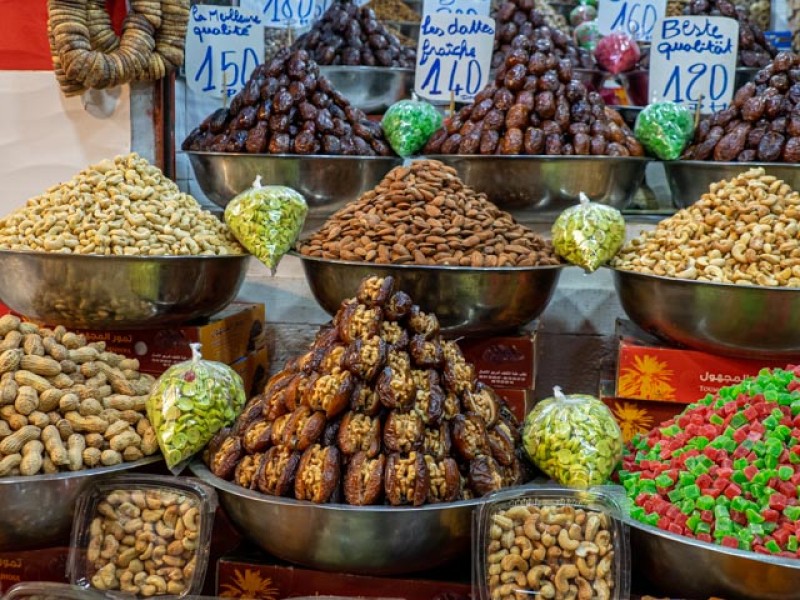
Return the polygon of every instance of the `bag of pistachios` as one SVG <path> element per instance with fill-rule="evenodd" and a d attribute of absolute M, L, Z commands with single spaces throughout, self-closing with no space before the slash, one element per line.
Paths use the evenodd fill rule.
<path fill-rule="evenodd" d="M 613 207 L 589 201 L 588 197 L 581 193 L 580 204 L 567 208 L 559 215 L 552 228 L 554 250 L 562 257 L 571 263 L 582 267 L 588 272 L 592 272 L 609 260 L 618 252 L 625 239 L 625 223 L 622 214 Z"/>

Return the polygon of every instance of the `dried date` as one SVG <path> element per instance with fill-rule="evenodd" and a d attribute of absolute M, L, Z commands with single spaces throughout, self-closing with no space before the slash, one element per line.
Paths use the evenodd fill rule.
<path fill-rule="evenodd" d="M 384 490 L 385 468 L 386 460 L 384 455 L 380 454 L 374 458 L 369 458 L 366 453 L 361 452 L 352 457 L 347 467 L 344 483 L 344 494 L 348 504 L 359 506 L 376 504 L 380 499 Z"/>
<path fill-rule="evenodd" d="M 339 426 L 337 437 L 337 444 L 342 453 L 349 456 L 362 452 L 369 458 L 376 456 L 381 448 L 381 420 L 377 417 L 372 417 L 351 411 L 344 415 Z"/>
<path fill-rule="evenodd" d="M 211 456 L 210 469 L 215 476 L 228 481 L 233 475 L 237 464 L 243 453 L 242 443 L 240 437 L 229 435 L 222 442 L 219 447 Z"/>
<path fill-rule="evenodd" d="M 325 503 L 330 499 L 339 484 L 341 473 L 340 457 L 337 448 L 332 446 L 326 447 L 315 444 L 306 449 L 301 458 L 298 466 L 295 481 L 295 497 L 299 500 L 305 500 L 317 503 Z"/>
<path fill-rule="evenodd" d="M 451 458 L 446 458 L 437 460 L 431 456 L 424 456 L 429 478 L 428 502 L 435 503 L 455 501 L 459 497 L 461 490 L 461 479 L 457 463 Z"/>
<path fill-rule="evenodd" d="M 268 449 L 271 443 L 272 421 L 263 420 L 251 423 L 244 432 L 242 437 L 244 449 L 250 454 L 261 453 Z"/>
<path fill-rule="evenodd" d="M 302 452 L 317 441 L 324 431 L 326 420 L 323 412 L 313 410 L 307 406 L 299 406 L 290 416 L 284 428 L 281 438 L 281 443 L 291 449 Z"/>
<path fill-rule="evenodd" d="M 344 353 L 342 364 L 344 368 L 348 370 L 354 375 L 366 382 L 371 382 L 379 371 L 383 366 L 387 355 L 387 344 L 377 335 L 371 337 L 358 339 L 350 345 Z"/>
<path fill-rule="evenodd" d="M 386 420 L 383 435 L 383 439 L 384 445 L 388 452 L 407 453 L 420 449 L 424 439 L 425 428 L 422 419 L 415 412 L 407 413 L 401 413 L 397 411 L 391 411 Z"/>
<path fill-rule="evenodd" d="M 490 456 L 483 455 L 471 460 L 469 466 L 469 484 L 473 491 L 481 497 L 502 488 L 504 484 L 504 475 L 496 461 Z"/>
<path fill-rule="evenodd" d="M 275 496 L 286 496 L 293 490 L 295 477 L 300 460 L 300 453 L 283 446 L 274 446 L 267 451 L 261 463 L 261 467 L 257 474 L 257 487 L 263 493 Z"/>
<path fill-rule="evenodd" d="M 385 487 L 386 498 L 391 505 L 397 506 L 407 504 L 418 506 L 422 505 L 427 499 L 430 487 L 430 481 L 426 463 L 421 453 L 411 452 L 407 457 L 397 454 L 390 454 L 386 462 Z"/>

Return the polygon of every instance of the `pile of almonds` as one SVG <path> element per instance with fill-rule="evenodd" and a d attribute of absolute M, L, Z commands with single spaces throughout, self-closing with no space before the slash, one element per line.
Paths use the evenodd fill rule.
<path fill-rule="evenodd" d="M 482 267 L 558 265 L 559 261 L 552 248 L 552 244 L 531 230 L 515 222 L 512 216 L 495 206 L 485 196 L 464 185 L 454 169 L 438 161 L 419 160 L 406 167 L 396 167 L 372 190 L 333 214 L 323 227 L 298 246 L 302 254 L 316 257 L 388 264 L 453 265 Z"/>

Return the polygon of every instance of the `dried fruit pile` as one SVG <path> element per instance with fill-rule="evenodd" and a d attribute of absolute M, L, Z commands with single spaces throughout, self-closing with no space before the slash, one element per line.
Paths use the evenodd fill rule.
<path fill-rule="evenodd" d="M 789 367 L 785 370 L 762 371 L 757 377 L 723 389 L 686 408 L 680 415 L 663 423 L 645 437 L 634 438 L 618 475 L 635 505 L 630 514 L 638 520 L 674 533 L 729 547 L 795 558 L 800 556 L 800 504 L 797 497 L 800 473 L 800 367 Z"/>
<path fill-rule="evenodd" d="M 436 316 L 422 312 L 403 291 L 395 291 L 392 277 L 363 280 L 356 297 L 345 302 L 331 324 L 322 328 L 308 353 L 293 361 L 269 381 L 263 394 L 252 398 L 232 429 L 210 443 L 206 459 L 213 474 L 264 493 L 320 503 L 415 505 L 469 498 L 519 483 L 524 478 L 522 463 L 517 456 L 518 422 L 491 388 L 476 381 L 475 367 L 467 363 L 455 342 L 441 340 Z"/>
<path fill-rule="evenodd" d="M 786 162 L 793 163 L 800 162 L 800 57 L 788 52 L 781 52 L 772 63 L 758 72 L 753 82 L 748 83 L 735 92 L 732 105 L 703 120 L 697 128 L 693 142 L 685 152 L 683 158 L 693 160 Z"/>
<path fill-rule="evenodd" d="M 182 144 L 182 149 L 192 151 L 237 152 L 281 154 L 307 154 L 386 156 L 393 154 L 383 135 L 380 125 L 369 121 L 361 110 L 354 108 L 344 96 L 333 88 L 328 80 L 320 75 L 319 68 L 306 51 L 299 50 L 292 53 L 282 52 L 268 63 L 258 66 L 253 72 L 247 85 L 233 99 L 229 108 L 218 109 L 189 134 Z"/>
<path fill-rule="evenodd" d="M 416 60 L 416 53 L 415 49 L 402 46 L 398 39 L 386 30 L 385 26 L 378 20 L 373 9 L 366 7 L 359 8 L 352 0 L 336 0 L 309 32 L 299 38 L 292 48 L 306 50 L 319 65 L 342 65 L 414 68 Z"/>

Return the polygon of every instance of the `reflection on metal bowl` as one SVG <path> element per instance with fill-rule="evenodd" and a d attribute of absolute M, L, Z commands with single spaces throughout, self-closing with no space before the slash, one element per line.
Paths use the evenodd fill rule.
<path fill-rule="evenodd" d="M 749 286 L 677 279 L 622 270 L 612 269 L 617 293 L 623 308 L 629 318 L 641 328 L 670 342 L 714 354 L 747 358 L 778 359 L 800 356 L 800 289 Z"/>
<path fill-rule="evenodd" d="M 190 320 L 209 316 L 227 306 L 236 296 L 245 278 L 250 255 L 206 256 L 164 256 L 160 257 L 108 256 L 0 250 L 0 300 L 14 311 L 32 319 L 53 325 L 94 329 L 128 329 L 183 324 Z"/>
<path fill-rule="evenodd" d="M 426 311 L 435 313 L 443 330 L 448 335 L 502 331 L 516 328 L 530 322 L 543 312 L 553 295 L 563 267 L 520 267 L 480 268 L 448 266 L 392 265 L 322 259 L 305 256 L 295 253 L 302 261 L 307 281 L 316 300 L 331 315 L 335 314 L 343 300 L 354 296 L 362 279 L 370 275 L 394 276 L 397 288 L 406 292 Z"/>
<path fill-rule="evenodd" d="M 281 497 L 268 496 L 217 478 L 198 460 L 189 465 L 195 476 L 216 488 L 226 513 L 244 534 L 266 551 L 282 559 L 321 570 L 380 575 L 399 574 L 427 570 L 470 552 L 472 510 L 481 500 L 474 500 L 417 507 L 355 506 L 339 504 L 318 504 Z"/>
<path fill-rule="evenodd" d="M 356 66 L 340 66 L 320 66 L 320 73 L 330 81 L 334 89 L 343 94 L 353 106 L 362 110 L 368 114 L 381 114 L 397 101 L 411 97 L 414 87 L 414 69 L 401 68 Z"/>

